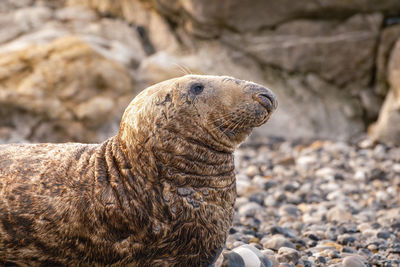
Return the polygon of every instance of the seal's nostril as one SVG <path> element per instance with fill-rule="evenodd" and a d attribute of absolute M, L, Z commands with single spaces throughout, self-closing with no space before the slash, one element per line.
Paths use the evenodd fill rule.
<path fill-rule="evenodd" d="M 276 109 L 277 105 L 277 100 L 276 102 L 275 96 L 269 93 L 264 93 L 258 93 L 255 98 L 256 101 L 260 103 L 263 107 L 267 109 L 269 112 L 275 109 Z"/>

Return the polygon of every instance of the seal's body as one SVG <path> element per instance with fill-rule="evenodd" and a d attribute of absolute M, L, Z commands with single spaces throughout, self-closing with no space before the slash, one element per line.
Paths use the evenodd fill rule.
<path fill-rule="evenodd" d="M 190 75 L 160 83 L 145 90 L 134 99 L 125 111 L 118 135 L 98 145 L 70 144 L 0 145 L 0 265 L 35 265 L 102 266 L 106 265 L 125 266 L 206 266 L 212 264 L 222 249 L 233 218 L 233 206 L 236 195 L 233 154 L 234 149 L 246 138 L 253 128 L 266 122 L 276 107 L 276 100 L 272 93 L 262 86 L 228 77 Z"/>

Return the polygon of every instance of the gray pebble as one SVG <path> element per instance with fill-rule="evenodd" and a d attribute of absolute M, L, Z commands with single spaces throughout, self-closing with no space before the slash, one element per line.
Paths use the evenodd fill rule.
<path fill-rule="evenodd" d="M 286 205 L 282 205 L 279 209 L 279 215 L 282 216 L 290 216 L 295 217 L 297 218 L 301 213 L 301 212 L 296 205 L 288 204 L 284 204 Z"/>
<path fill-rule="evenodd" d="M 353 236 L 349 234 L 342 234 L 344 235 L 339 235 L 337 239 L 340 244 L 347 245 L 352 243 L 356 241 L 356 238 Z"/>
<path fill-rule="evenodd" d="M 344 258 L 342 263 L 344 267 L 366 267 L 366 266 L 360 258 L 359 256 L 348 256 Z"/>
<path fill-rule="evenodd" d="M 269 231 L 273 235 L 280 234 L 288 238 L 296 238 L 296 234 L 290 229 L 278 226 L 272 226 Z"/>
<path fill-rule="evenodd" d="M 278 254 L 277 259 L 279 262 L 291 262 L 295 264 L 297 264 L 299 259 L 300 259 L 300 253 L 295 249 L 287 247 L 282 247 L 278 250 Z"/>
<path fill-rule="evenodd" d="M 378 238 L 387 239 L 391 236 L 391 233 L 387 231 L 379 231 L 377 234 L 377 236 Z"/>
<path fill-rule="evenodd" d="M 263 245 L 264 248 L 271 249 L 276 251 L 283 247 L 295 248 L 295 245 L 287 239 L 284 237 L 280 235 L 275 235 L 269 238 L 265 237 L 259 242 Z"/>
<path fill-rule="evenodd" d="M 238 210 L 238 214 L 241 216 L 253 216 L 257 213 L 259 213 L 263 211 L 263 207 L 257 203 L 255 202 L 249 202 L 249 203 L 242 205 Z"/>

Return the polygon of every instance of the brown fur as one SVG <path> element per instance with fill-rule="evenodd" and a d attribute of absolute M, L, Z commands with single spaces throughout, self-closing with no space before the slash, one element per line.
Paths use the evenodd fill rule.
<path fill-rule="evenodd" d="M 236 195 L 233 154 L 234 149 L 243 141 L 253 128 L 266 122 L 277 104 L 271 92 L 256 84 L 227 77 L 190 75 L 160 83 L 145 90 L 134 99 L 125 112 L 121 124 L 119 134 L 98 145 L 68 143 L 64 144 L 0 145 L 0 265 L 37 266 L 106 266 L 207 266 L 213 263 L 223 247 L 234 213 L 233 206 Z M 196 93 L 194 84 L 205 87 L 202 92 Z M 270 102 L 260 99 L 260 93 L 269 96 Z"/>

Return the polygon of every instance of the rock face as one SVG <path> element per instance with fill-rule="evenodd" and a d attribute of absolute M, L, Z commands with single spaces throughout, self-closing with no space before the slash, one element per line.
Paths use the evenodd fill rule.
<path fill-rule="evenodd" d="M 0 135 L 6 142 L 21 141 L 32 141 L 36 142 L 45 141 L 57 142 L 68 141 L 81 141 L 92 142 L 96 140 L 101 140 L 113 133 L 118 126 L 115 122 L 115 116 L 119 116 L 134 94 L 131 90 L 133 80 L 129 74 L 116 63 L 105 58 L 95 51 L 88 45 L 75 37 L 65 37 L 43 46 L 32 46 L 20 51 L 0 56 L 0 112 L 2 120 L 0 122 Z"/>
<path fill-rule="evenodd" d="M 365 133 L 367 128 L 380 117 L 370 132 L 377 141 L 390 142 L 396 135 L 397 127 L 392 121 L 396 120 L 397 90 L 389 76 L 396 53 L 392 50 L 400 35 L 400 2 L 395 0 L 376 1 L 368 0 L 340 1 L 318 1 L 308 0 L 292 1 L 252 0 L 248 1 L 230 0 L 213 1 L 175 0 L 146 1 L 142 0 L 101 0 L 11 1 L 7 0 L 0 3 L 0 58 L 11 52 L 47 45 L 54 40 L 73 35 L 108 60 L 119 64 L 125 76 L 128 72 L 134 84 L 133 91 L 137 92 L 149 85 L 188 73 L 229 75 L 263 84 L 273 88 L 279 99 L 279 108 L 269 127 L 256 130 L 254 136 L 277 135 L 289 138 L 327 138 L 339 140 L 349 140 Z M 99 114 L 116 100 L 101 96 L 95 98 L 89 94 L 85 102 L 94 103 L 81 106 L 74 111 L 77 119 L 88 118 L 97 113 L 96 107 L 100 107 Z M 23 139 L 33 140 L 29 135 Z M 49 141 L 47 138 L 35 140 Z M 0 87 L 4 87 L 1 80 Z"/>
<path fill-rule="evenodd" d="M 314 73 L 326 80 L 340 87 L 348 86 L 357 88 L 353 90 L 360 90 L 360 86 L 367 86 L 372 78 L 370 74 L 374 63 L 373 54 L 379 33 L 382 17 L 379 13 L 368 15 L 354 15 L 343 22 L 332 20 L 327 21 L 295 20 L 278 25 L 275 29 L 259 32 L 252 32 L 248 34 L 237 34 L 231 38 L 227 37 L 225 41 L 238 49 L 242 49 L 259 60 L 263 64 L 274 66 L 289 72 Z"/>
<path fill-rule="evenodd" d="M 356 13 L 366 13 L 381 12 L 385 14 L 396 13 L 395 10 L 400 8 L 399 2 L 394 0 L 376 2 L 372 0 L 340 1 L 332 1 L 326 0 L 322 1 L 304 0 L 294 2 L 289 0 L 285 0 L 277 2 L 272 0 L 252 0 L 248 1 L 232 0 L 224 0 L 220 1 L 204 0 L 200 1 L 192 0 L 160 0 L 155 2 L 154 7 L 168 18 L 181 25 L 192 34 L 203 37 L 214 37 L 220 35 L 226 28 L 241 33 L 274 27 L 288 21 L 290 21 L 300 18 L 309 18 L 328 19 L 337 18 L 342 19 Z"/>
<path fill-rule="evenodd" d="M 391 89 L 387 95 L 384 103 L 381 110 L 377 123 L 373 126 L 372 130 L 372 134 L 375 139 L 379 140 L 392 145 L 400 145 L 400 38 L 396 43 L 392 53 L 390 57 L 390 61 L 388 67 L 388 79 Z"/>

